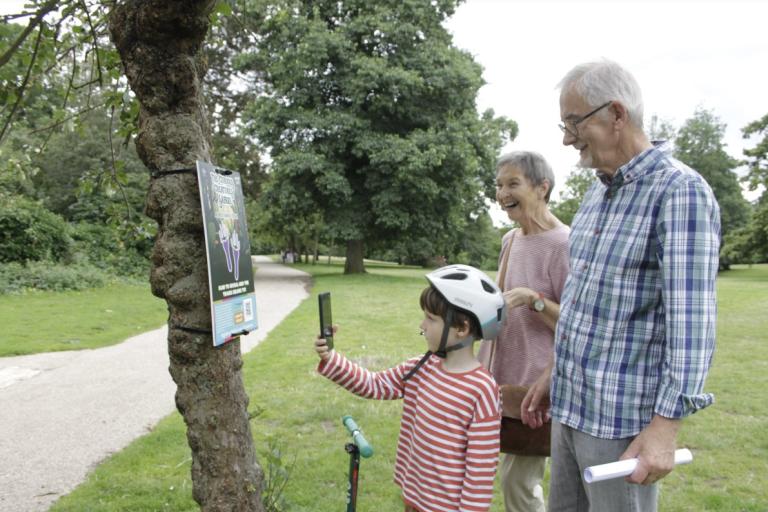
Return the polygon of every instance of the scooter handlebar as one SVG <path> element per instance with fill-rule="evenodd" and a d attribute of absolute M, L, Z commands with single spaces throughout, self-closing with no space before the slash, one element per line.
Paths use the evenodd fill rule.
<path fill-rule="evenodd" d="M 342 422 L 352 436 L 354 444 L 357 446 L 360 451 L 361 456 L 368 458 L 373 455 L 373 449 L 361 432 L 358 426 L 351 416 L 347 415 L 342 418 Z"/>

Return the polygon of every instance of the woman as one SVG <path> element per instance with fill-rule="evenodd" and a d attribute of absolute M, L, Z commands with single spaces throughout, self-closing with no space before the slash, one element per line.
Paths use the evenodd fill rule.
<path fill-rule="evenodd" d="M 559 314 L 560 297 L 568 272 L 568 241 L 569 229 L 550 212 L 548 204 L 555 181 L 553 170 L 542 156 L 535 152 L 517 151 L 499 157 L 496 168 L 496 199 L 500 206 L 519 227 L 508 232 L 503 238 L 499 266 L 499 277 L 507 308 L 507 318 L 495 342 L 484 346 L 480 353 L 481 359 L 488 362 L 489 369 L 499 385 L 532 386 L 551 366 L 553 359 L 554 330 Z M 545 468 L 546 457 L 503 454 L 500 470 L 506 511 L 545 511 L 541 484 Z M 540 426 L 544 418 L 540 411 L 537 418 Z"/>

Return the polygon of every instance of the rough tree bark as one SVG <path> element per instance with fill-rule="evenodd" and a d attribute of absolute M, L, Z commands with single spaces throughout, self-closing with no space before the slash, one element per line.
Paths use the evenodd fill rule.
<path fill-rule="evenodd" d="M 242 381 L 240 347 L 237 340 L 215 350 L 210 333 L 211 326 L 203 226 L 196 178 L 193 173 L 164 174 L 151 180 L 146 207 L 147 214 L 158 222 L 158 232 L 152 256 L 151 286 L 153 294 L 166 300 L 169 309 L 168 340 L 171 374 L 177 385 L 176 404 L 187 426 L 187 436 L 192 455 L 193 496 L 204 511 L 263 511 L 260 497 L 263 476 L 255 457 L 247 409 L 248 400 Z M 209 25 L 209 15 L 216 0 L 128 0 L 117 2 L 109 20 L 110 33 L 121 57 L 126 76 L 141 105 L 136 146 L 143 163 L 154 173 L 194 167 L 197 159 L 210 160 L 210 136 L 201 89 L 205 66 L 201 50 Z"/>

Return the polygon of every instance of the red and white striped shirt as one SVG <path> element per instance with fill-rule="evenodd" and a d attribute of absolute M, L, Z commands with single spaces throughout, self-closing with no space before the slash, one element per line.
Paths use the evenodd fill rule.
<path fill-rule="evenodd" d="M 403 398 L 404 402 L 395 466 L 394 480 L 402 489 L 404 501 L 421 512 L 484 512 L 489 510 L 493 493 L 493 484 L 499 452 L 500 410 L 499 389 L 491 374 L 482 367 L 463 373 L 450 373 L 445 370 L 440 358 L 433 356 L 405 383 L 402 379 L 421 358 L 413 358 L 393 368 L 379 372 L 372 372 L 353 363 L 334 351 L 330 360 L 319 363 L 318 372 L 357 395 L 366 398 L 387 400 Z"/>

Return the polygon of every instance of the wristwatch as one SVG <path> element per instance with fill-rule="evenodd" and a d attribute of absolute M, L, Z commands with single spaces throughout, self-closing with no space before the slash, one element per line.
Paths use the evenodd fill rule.
<path fill-rule="evenodd" d="M 543 294 L 539 292 L 537 298 L 533 301 L 532 305 L 532 309 L 537 312 L 540 313 L 545 309 L 545 304 Z"/>

